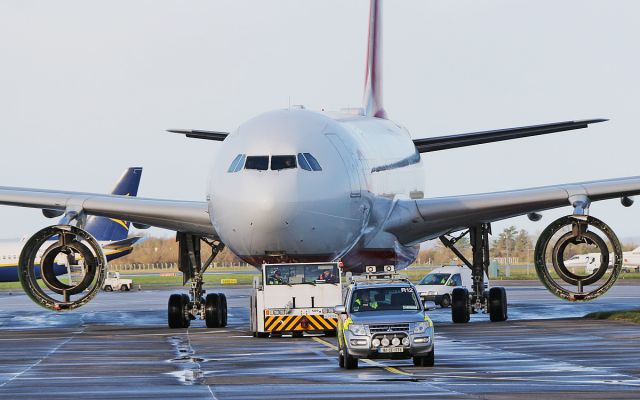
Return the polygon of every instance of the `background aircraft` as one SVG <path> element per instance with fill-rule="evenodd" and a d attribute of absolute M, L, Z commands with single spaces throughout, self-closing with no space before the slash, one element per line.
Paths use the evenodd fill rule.
<path fill-rule="evenodd" d="M 588 253 L 586 254 L 577 254 L 567 260 L 563 260 L 565 265 L 570 268 L 585 268 L 586 273 L 591 274 L 601 266 L 600 253 Z M 630 251 L 622 252 L 623 261 L 622 259 L 622 269 L 627 272 L 636 271 L 640 268 L 640 246 Z M 613 266 L 613 256 L 609 255 L 610 260 L 608 264 L 609 268 Z"/>
<path fill-rule="evenodd" d="M 103 217 L 89 216 L 84 229 L 96 239 L 104 250 L 107 261 L 119 258 L 131 253 L 134 244 L 142 238 L 138 237 L 128 238 L 130 223 L 125 221 Z M 27 239 L 17 240 L 6 240 L 0 241 L 0 282 L 15 282 L 19 280 L 18 273 L 18 258 Z M 119 179 L 110 194 L 118 196 L 137 196 L 143 168 L 133 167 L 127 169 Z M 57 276 L 68 272 L 68 264 L 55 264 L 53 269 Z M 41 278 L 39 262 L 35 264 L 35 273 L 36 278 Z M 60 223 L 65 223 L 61 219 Z"/>
<path fill-rule="evenodd" d="M 382 103 L 381 2 L 371 1 L 363 108 L 337 112 L 317 112 L 298 107 L 268 112 L 247 121 L 232 133 L 200 130 L 172 130 L 190 137 L 222 142 L 212 168 L 205 202 L 126 198 L 78 192 L 49 191 L 8 187 L 0 188 L 0 204 L 38 208 L 64 213 L 68 221 L 81 221 L 88 215 L 116 218 L 176 231 L 180 247 L 180 268 L 186 280 L 193 280 L 190 296 L 172 295 L 169 301 L 169 326 L 186 327 L 191 319 L 205 316 L 208 326 L 223 326 L 226 322 L 225 296 L 212 293 L 203 298 L 201 276 L 224 245 L 253 265 L 268 262 L 344 260 L 345 269 L 358 273 L 367 265 L 396 264 L 400 269 L 413 262 L 420 242 L 438 237 L 455 252 L 455 242 L 468 233 L 473 249 L 471 261 L 456 253 L 472 270 L 474 289 L 469 293 L 463 288 L 452 293 L 452 317 L 455 322 L 467 322 L 471 311 L 488 311 L 493 322 L 507 319 L 506 292 L 497 286 L 485 293 L 482 276 L 489 263 L 488 244 L 491 222 L 522 215 L 538 221 L 542 210 L 571 206 L 575 212 L 548 225 L 536 247 L 536 266 L 542 281 L 554 294 L 569 300 L 589 300 L 603 294 L 615 283 L 621 267 L 621 249 L 616 236 L 606 224 L 588 215 L 591 202 L 621 197 L 624 207 L 634 202 L 628 197 L 640 193 L 640 177 L 631 177 L 471 195 L 424 198 L 425 173 L 420 154 L 582 128 L 603 119 L 582 120 L 412 140 L 407 130 L 389 119 Z M 89 283 L 100 280 L 101 250 L 82 229 L 69 225 L 64 232 L 52 226 L 31 237 L 21 256 L 21 269 L 28 271 L 43 240 L 56 235 L 70 235 L 90 247 L 96 258 L 93 277 L 77 298 L 56 299 L 40 292 L 36 284 L 27 281 L 25 288 L 43 307 L 72 309 L 86 303 L 97 289 Z M 605 244 L 600 253 L 615 256 L 609 275 L 576 276 L 568 274 L 561 262 L 564 249 L 583 242 Z M 213 256 L 202 263 L 199 247 L 204 243 L 212 248 Z M 547 266 L 551 265 L 561 279 L 556 281 Z"/>

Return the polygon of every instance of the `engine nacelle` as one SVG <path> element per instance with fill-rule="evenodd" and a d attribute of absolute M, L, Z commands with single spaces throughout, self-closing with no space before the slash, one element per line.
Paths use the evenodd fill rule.
<path fill-rule="evenodd" d="M 559 297 L 571 301 L 587 301 L 592 300 L 606 293 L 616 282 L 622 269 L 622 248 L 617 237 L 610 227 L 603 222 L 593 217 L 587 216 L 565 216 L 553 222 L 543 231 L 536 244 L 534 257 L 536 271 L 540 279 L 550 292 Z M 585 266 L 569 261 L 573 253 L 566 254 L 570 247 L 574 253 L 590 253 Z"/>
<path fill-rule="evenodd" d="M 27 295 L 38 304 L 46 308 L 56 311 L 71 310 L 80 307 L 90 301 L 103 286 L 106 275 L 107 261 L 101 246 L 88 232 L 74 226 L 66 225 L 58 225 L 45 228 L 33 235 L 26 243 L 20 255 L 18 270 L 20 282 Z M 41 277 L 43 285 L 38 282 Z"/>

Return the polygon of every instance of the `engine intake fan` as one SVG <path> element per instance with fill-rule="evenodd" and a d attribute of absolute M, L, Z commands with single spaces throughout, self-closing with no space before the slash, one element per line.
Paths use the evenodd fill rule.
<path fill-rule="evenodd" d="M 77 227 L 68 225 L 58 225 L 45 228 L 33 235 L 26 243 L 20 255 L 18 270 L 20 282 L 27 295 L 36 303 L 48 309 L 56 311 L 71 310 L 80 307 L 90 301 L 103 286 L 106 274 L 107 261 L 100 245 L 89 233 Z M 42 278 L 42 284 L 37 280 Z"/>
<path fill-rule="evenodd" d="M 563 299 L 578 302 L 593 300 L 607 292 L 616 282 L 622 269 L 622 248 L 617 237 L 610 227 L 603 222 L 593 217 L 587 216 L 565 216 L 553 222 L 543 231 L 536 244 L 535 251 L 535 266 L 538 277 L 550 292 Z M 570 260 L 573 251 L 577 254 L 590 253 L 590 257 L 586 258 L 583 266 Z"/>

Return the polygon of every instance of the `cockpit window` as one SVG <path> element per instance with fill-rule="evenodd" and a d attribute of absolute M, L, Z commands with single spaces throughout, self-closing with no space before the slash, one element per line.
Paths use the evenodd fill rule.
<path fill-rule="evenodd" d="M 298 159 L 298 163 L 302 169 L 309 171 L 313 171 L 311 167 L 302 153 L 298 153 L 297 157 Z"/>
<path fill-rule="evenodd" d="M 301 168 L 308 171 L 321 171 L 322 169 L 319 164 L 317 160 L 309 153 L 298 153 L 298 162 Z"/>
<path fill-rule="evenodd" d="M 320 165 L 313 155 L 312 157 L 311 153 L 304 153 L 304 155 L 311 167 L 314 171 L 321 171 L 322 169 Z"/>
<path fill-rule="evenodd" d="M 280 170 L 287 169 L 296 168 L 296 157 L 293 155 L 273 155 L 271 158 L 271 170 Z"/>
<path fill-rule="evenodd" d="M 231 164 L 227 172 L 237 172 L 242 169 L 244 162 L 245 158 L 245 154 L 238 154 L 234 159 Z"/>
<path fill-rule="evenodd" d="M 245 169 L 251 169 L 263 171 L 268 169 L 269 161 L 269 156 L 247 156 L 246 158 Z"/>

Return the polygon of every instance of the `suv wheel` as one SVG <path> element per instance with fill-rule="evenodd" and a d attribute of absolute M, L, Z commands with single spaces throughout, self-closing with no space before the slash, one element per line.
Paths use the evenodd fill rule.
<path fill-rule="evenodd" d="M 358 358 L 352 356 L 347 352 L 349 351 L 344 351 L 344 365 L 346 369 L 357 369 L 358 367 Z"/>
<path fill-rule="evenodd" d="M 434 347 L 427 356 L 413 357 L 413 363 L 415 366 L 422 367 L 430 367 L 434 366 L 435 356 L 434 351 Z"/>

